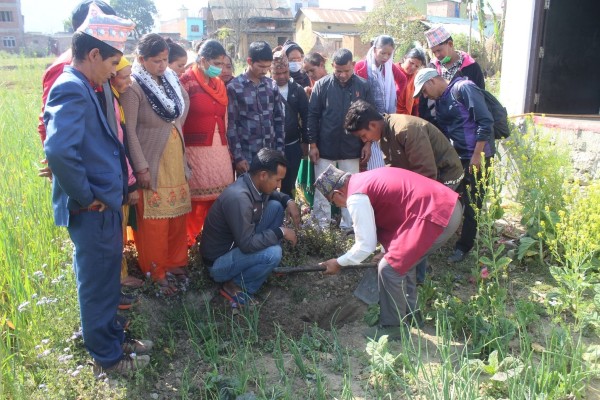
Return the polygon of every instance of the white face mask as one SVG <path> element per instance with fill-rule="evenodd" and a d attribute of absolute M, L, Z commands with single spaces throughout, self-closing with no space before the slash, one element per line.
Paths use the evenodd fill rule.
<path fill-rule="evenodd" d="M 302 63 L 300 62 L 289 62 L 289 68 L 290 72 L 295 73 L 301 70 L 302 66 Z"/>

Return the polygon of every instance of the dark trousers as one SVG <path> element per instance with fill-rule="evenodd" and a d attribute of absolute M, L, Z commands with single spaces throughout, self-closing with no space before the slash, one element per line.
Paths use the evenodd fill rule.
<path fill-rule="evenodd" d="M 76 275 L 77 287 L 84 344 L 90 354 L 98 364 L 105 368 L 110 367 L 119 362 L 123 355 L 121 346 L 124 339 L 124 333 L 122 328 L 116 321 L 117 309 L 120 297 L 120 276 L 123 239 L 121 222 L 122 218 L 121 212 L 107 210 L 103 212 L 91 211 L 70 216 L 68 231 L 75 246 L 73 265 Z"/>
<path fill-rule="evenodd" d="M 286 145 L 284 151 L 287 162 L 287 169 L 285 177 L 282 181 L 281 188 L 281 192 L 293 197 L 292 192 L 294 189 L 297 178 L 300 165 L 303 155 L 300 141 L 293 144 Z"/>
<path fill-rule="evenodd" d="M 489 176 L 489 172 L 491 157 L 486 157 L 484 166 L 486 173 L 482 175 L 482 171 L 478 171 L 476 176 L 469 171 L 469 167 L 470 159 L 461 159 L 465 174 L 463 188 L 461 194 L 461 199 L 464 204 L 464 218 L 460 237 L 454 247 L 466 253 L 473 248 L 477 232 L 477 224 L 476 215 L 472 204 L 475 204 L 477 209 L 481 209 L 486 190 L 487 182 L 482 182 L 482 176 Z"/>

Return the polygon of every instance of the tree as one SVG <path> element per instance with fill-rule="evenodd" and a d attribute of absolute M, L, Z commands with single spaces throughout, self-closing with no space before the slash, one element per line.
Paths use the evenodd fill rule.
<path fill-rule="evenodd" d="M 156 16 L 158 12 L 153 0 L 111 0 L 111 5 L 119 17 L 131 19 L 136 25 L 134 32 L 134 37 L 138 38 L 142 35 L 151 31 L 154 26 L 154 16 Z"/>
<path fill-rule="evenodd" d="M 420 15 L 418 11 L 412 7 L 408 5 L 406 0 L 384 0 L 381 4 L 372 10 L 361 25 L 362 31 L 361 37 L 363 42 L 367 42 L 380 35 L 385 34 L 394 38 L 396 45 L 396 55 L 402 56 L 407 50 L 414 47 L 414 41 L 421 41 L 424 39 L 422 26 L 419 19 Z"/>
<path fill-rule="evenodd" d="M 220 15 L 219 19 L 228 21 L 224 26 L 217 26 L 214 28 L 218 31 L 222 41 L 226 42 L 226 47 L 233 44 L 234 48 L 233 56 L 237 59 L 239 50 L 242 43 L 242 35 L 248 31 L 251 25 L 251 19 L 259 16 L 260 6 L 259 0 L 220 0 L 210 3 L 213 15 Z"/>

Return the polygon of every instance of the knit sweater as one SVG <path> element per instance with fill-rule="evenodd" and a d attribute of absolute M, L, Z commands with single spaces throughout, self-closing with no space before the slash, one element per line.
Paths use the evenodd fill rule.
<path fill-rule="evenodd" d="M 156 191 L 159 163 L 171 131 L 174 126 L 180 134 L 182 146 L 182 152 L 185 152 L 182 131 L 182 124 L 185 120 L 189 109 L 189 96 L 185 90 L 181 90 L 186 105 L 182 115 L 174 123 L 169 123 L 158 116 L 153 110 L 142 88 L 137 82 L 133 81 L 132 86 L 124 93 L 120 97 L 127 125 L 127 139 L 133 168 L 136 173 L 149 168 L 151 179 L 151 189 Z M 186 178 L 190 177 L 191 173 L 184 155 L 184 167 Z"/>

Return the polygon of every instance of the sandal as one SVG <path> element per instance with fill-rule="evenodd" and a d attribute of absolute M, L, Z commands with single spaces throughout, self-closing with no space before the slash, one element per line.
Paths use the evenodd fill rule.
<path fill-rule="evenodd" d="M 142 287 L 144 282 L 142 280 L 130 275 L 126 276 L 121 282 L 121 285 L 133 288 L 137 288 Z"/>
<path fill-rule="evenodd" d="M 189 281 L 189 277 L 188 272 L 185 268 L 181 267 L 176 267 L 178 268 L 174 268 L 167 271 L 167 274 L 169 274 L 173 276 L 179 281 L 183 282 L 187 282 Z"/>
<path fill-rule="evenodd" d="M 149 340 L 126 339 L 122 344 L 122 349 L 124 353 L 129 354 L 133 353 L 142 355 L 148 353 L 152 350 L 153 346 L 153 342 Z"/>

